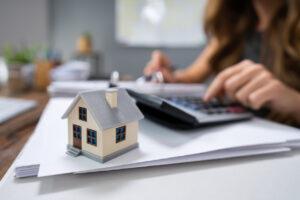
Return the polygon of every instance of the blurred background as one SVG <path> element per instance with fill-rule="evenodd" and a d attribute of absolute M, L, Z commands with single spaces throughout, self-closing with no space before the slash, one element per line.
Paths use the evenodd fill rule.
<path fill-rule="evenodd" d="M 0 55 L 6 61 L 6 65 L 15 66 L 33 63 L 35 76 L 31 79 L 38 84 L 37 88 L 45 88 L 52 79 L 63 80 L 77 80 L 79 72 L 82 76 L 78 79 L 100 79 L 107 78 L 112 71 L 116 70 L 127 79 L 135 79 L 143 74 L 143 68 L 149 59 L 153 50 L 158 49 L 162 50 L 169 56 L 176 68 L 183 68 L 188 66 L 199 54 L 205 42 L 205 37 L 202 30 L 202 18 L 206 0 L 191 0 L 185 1 L 173 0 L 52 0 L 0 0 Z M 67 68 L 48 74 L 52 69 L 62 65 Z M 88 75 L 84 76 L 81 71 L 87 63 L 88 66 Z M 1 82 L 7 82 L 7 77 L 3 76 L 5 70 L 2 69 Z M 87 62 L 73 62 L 78 60 Z M 42 81 L 50 77 L 46 82 Z"/>

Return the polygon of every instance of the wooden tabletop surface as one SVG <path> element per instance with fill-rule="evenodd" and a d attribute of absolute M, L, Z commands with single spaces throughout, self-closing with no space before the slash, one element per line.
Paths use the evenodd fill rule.
<path fill-rule="evenodd" d="M 38 102 L 38 106 L 0 125 L 0 181 L 10 166 L 18 155 L 29 138 L 33 132 L 38 121 L 49 99 L 48 93 L 44 92 L 30 91 L 25 93 L 17 95 L 9 96 L 13 98 L 20 98 L 25 99 L 34 100 Z M 6 95 L 0 94 L 1 98 Z"/>

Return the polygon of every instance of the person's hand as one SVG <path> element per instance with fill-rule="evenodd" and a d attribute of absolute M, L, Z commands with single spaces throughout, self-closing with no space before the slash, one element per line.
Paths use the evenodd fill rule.
<path fill-rule="evenodd" d="M 165 82 L 175 82 L 175 76 L 171 68 L 171 63 L 168 57 L 161 52 L 161 51 L 156 50 L 152 52 L 151 60 L 148 62 L 144 70 L 144 75 L 146 76 L 150 76 L 155 72 L 160 71 L 162 74 Z"/>
<path fill-rule="evenodd" d="M 213 98 L 221 95 L 225 95 L 233 102 L 238 102 L 245 106 L 249 107 L 256 110 L 265 107 L 278 113 L 291 116 L 300 123 L 300 94 L 277 79 L 261 64 L 258 64 L 248 60 L 245 60 L 220 72 L 206 91 L 204 98 L 205 101 L 209 101 Z"/>

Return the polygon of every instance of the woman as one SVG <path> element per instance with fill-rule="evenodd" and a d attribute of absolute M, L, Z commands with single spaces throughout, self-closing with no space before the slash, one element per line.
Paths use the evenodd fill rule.
<path fill-rule="evenodd" d="M 272 111 L 273 118 L 279 116 L 293 121 L 300 125 L 300 13 L 300 0 L 249 0 L 245 1 L 235 0 L 209 0 L 206 10 L 205 17 L 205 29 L 207 34 L 210 39 L 205 49 L 199 57 L 191 66 L 184 70 L 172 72 L 171 67 L 171 63 L 167 57 L 162 52 L 154 51 L 151 58 L 144 71 L 145 75 L 149 75 L 156 71 L 162 71 L 166 82 L 177 82 L 186 83 L 203 82 L 211 75 L 215 73 L 217 76 L 207 90 L 204 99 L 209 102 L 214 97 L 226 95 L 232 102 L 239 102 L 245 106 L 258 110 L 262 108 L 267 108 Z"/>

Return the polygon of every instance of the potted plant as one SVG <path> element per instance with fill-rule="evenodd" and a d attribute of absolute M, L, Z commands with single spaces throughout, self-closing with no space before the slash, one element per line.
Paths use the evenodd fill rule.
<path fill-rule="evenodd" d="M 91 32 L 86 31 L 78 37 L 77 42 L 77 51 L 81 54 L 87 54 L 91 53 L 92 49 L 92 37 L 90 33 Z"/>
<path fill-rule="evenodd" d="M 6 81 L 4 85 L 4 92 L 8 94 L 13 94 L 22 92 L 29 88 L 32 82 L 34 69 L 33 64 L 32 64 L 35 58 L 38 48 L 37 46 L 29 47 L 25 45 L 23 45 L 18 49 L 13 47 L 9 45 L 6 45 L 3 49 L 3 54 L 4 60 L 6 64 L 6 69 L 7 73 Z"/>

